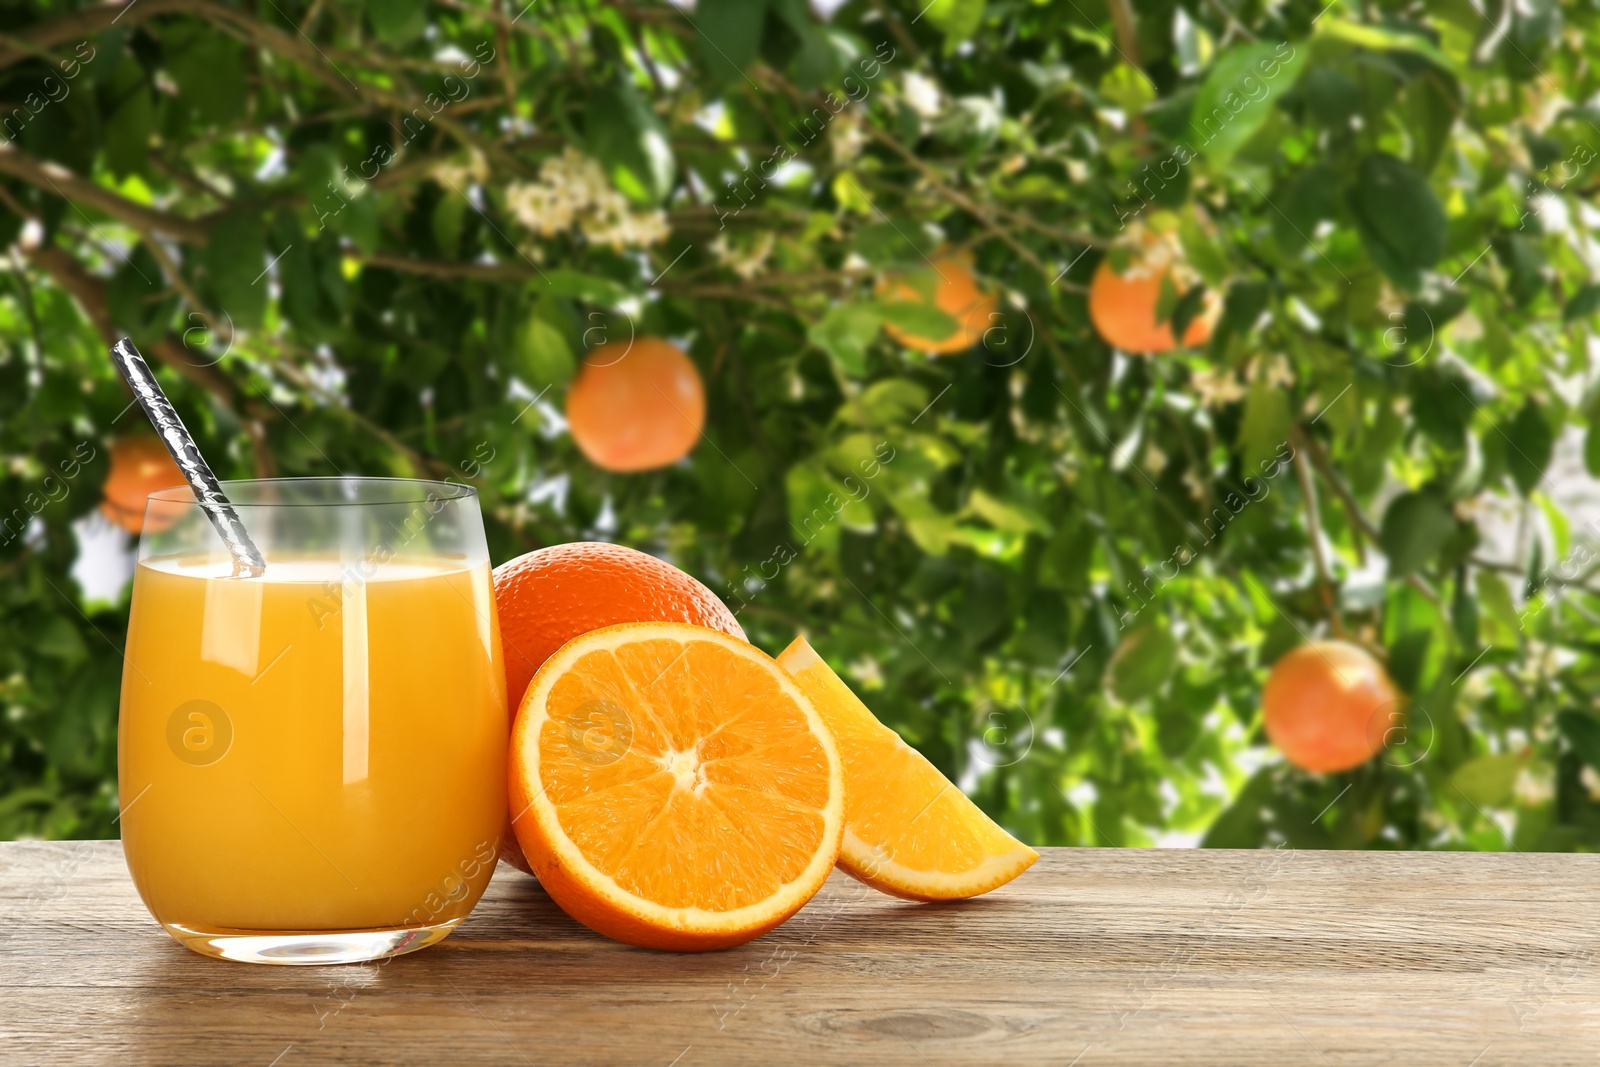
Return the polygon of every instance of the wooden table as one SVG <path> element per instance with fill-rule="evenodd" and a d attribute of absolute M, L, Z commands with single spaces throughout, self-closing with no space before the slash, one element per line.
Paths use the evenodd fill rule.
<path fill-rule="evenodd" d="M 201 958 L 172 942 L 147 915 L 129 882 L 118 843 L 0 843 L 0 1062 L 296 1065 L 322 1063 L 676 1064 L 798 1062 L 882 1063 L 1223 1064 L 1595 1065 L 1600 1049 L 1600 856 L 1050 849 L 1020 881 L 988 897 L 957 905 L 903 904 L 836 874 L 820 896 L 779 931 L 736 950 L 692 956 L 645 952 L 605 940 L 567 919 L 529 878 L 503 865 L 475 913 L 442 945 L 382 963 L 314 968 L 260 967 Z"/>

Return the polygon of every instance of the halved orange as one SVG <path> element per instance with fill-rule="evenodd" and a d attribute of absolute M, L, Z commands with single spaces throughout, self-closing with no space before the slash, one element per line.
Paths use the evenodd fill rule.
<path fill-rule="evenodd" d="M 807 697 L 772 659 L 749 644 L 715 630 L 683 623 L 629 623 L 596 630 L 571 640 L 545 662 L 527 687 L 512 736 L 509 788 L 517 838 L 546 891 L 570 916 L 603 934 L 644 948 L 714 950 L 743 943 L 781 924 L 818 891 L 838 857 L 843 824 L 844 778 L 834 739 Z"/>
<path fill-rule="evenodd" d="M 922 755 L 884 726 L 801 636 L 777 658 L 818 711 L 836 739 L 843 763 L 846 786 L 845 827 L 839 865 L 849 874 L 883 892 L 914 900 L 954 900 L 989 892 L 1012 880 L 1035 862 L 1039 854 L 999 827 Z"/>

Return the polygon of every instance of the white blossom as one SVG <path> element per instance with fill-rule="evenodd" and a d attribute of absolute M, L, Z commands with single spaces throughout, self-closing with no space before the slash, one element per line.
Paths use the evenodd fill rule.
<path fill-rule="evenodd" d="M 718 262 L 729 267 L 743 279 L 750 280 L 762 272 L 774 248 L 775 242 L 774 234 L 769 231 L 760 233 L 753 241 L 744 243 L 744 247 L 739 247 L 730 242 L 726 233 L 721 233 L 711 242 L 710 249 Z"/>
<path fill-rule="evenodd" d="M 932 119 L 938 117 L 944 109 L 942 94 L 937 84 L 933 80 L 913 71 L 906 73 L 903 79 L 903 91 L 906 102 L 918 115 L 925 119 Z"/>
<path fill-rule="evenodd" d="M 430 171 L 431 175 L 444 186 L 459 192 L 474 184 L 479 184 L 489 177 L 489 168 L 486 158 L 480 150 L 473 148 L 466 155 L 464 159 L 446 160 L 435 164 Z"/>
<path fill-rule="evenodd" d="M 663 210 L 635 212 L 625 197 L 612 186 L 599 164 L 569 145 L 560 156 L 548 158 L 542 165 L 538 182 L 513 182 L 505 188 L 505 206 L 524 227 L 540 236 L 552 236 L 575 226 L 590 243 L 608 245 L 617 250 L 654 245 L 665 238 L 669 229 Z"/>
<path fill-rule="evenodd" d="M 867 140 L 864 127 L 858 116 L 847 112 L 835 120 L 830 129 L 829 141 L 833 163 L 846 164 L 855 160 L 860 154 Z"/>
<path fill-rule="evenodd" d="M 1548 773 L 1535 774 L 1525 767 L 1519 772 L 1513 787 L 1513 795 L 1519 804 L 1529 807 L 1539 806 L 1551 800 L 1554 795 L 1553 777 Z"/>
<path fill-rule="evenodd" d="M 1200 368 L 1192 373 L 1191 385 L 1203 406 L 1215 408 L 1239 401 L 1246 395 L 1246 390 L 1241 380 L 1232 370 L 1224 368 L 1219 370 Z"/>
<path fill-rule="evenodd" d="M 1282 355 L 1275 355 L 1268 361 L 1263 369 L 1263 374 L 1268 385 L 1276 389 L 1282 389 L 1292 386 L 1296 380 L 1294 372 L 1287 358 Z"/>
<path fill-rule="evenodd" d="M 1158 477 L 1168 462 L 1168 456 L 1153 442 L 1148 443 L 1143 456 L 1143 463 L 1152 477 Z"/>

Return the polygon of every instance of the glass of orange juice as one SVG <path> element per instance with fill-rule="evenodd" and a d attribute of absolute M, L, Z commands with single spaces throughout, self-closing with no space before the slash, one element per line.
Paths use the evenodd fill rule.
<path fill-rule="evenodd" d="M 456 483 L 374 478 L 313 478 L 225 482 L 222 486 L 268 564 L 261 576 L 235 577 L 229 554 L 188 487 L 162 490 L 149 497 L 136 566 L 121 695 L 118 766 L 122 837 L 132 878 L 151 913 L 176 940 L 197 952 L 230 959 L 283 964 L 355 962 L 417 950 L 446 937 L 474 907 L 493 873 L 506 814 L 507 704 L 489 561 L 476 490 Z"/>

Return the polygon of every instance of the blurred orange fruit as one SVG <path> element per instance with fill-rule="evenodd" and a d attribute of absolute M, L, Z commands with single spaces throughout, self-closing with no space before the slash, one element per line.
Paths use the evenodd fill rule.
<path fill-rule="evenodd" d="M 147 499 L 150 494 L 161 489 L 186 484 L 183 474 L 160 439 L 150 433 L 117 438 L 112 442 L 110 470 L 103 489 L 103 498 L 100 509 L 110 520 L 130 533 L 139 534 L 144 525 Z M 150 529 L 155 530 L 165 529 L 176 518 L 175 514 L 151 518 Z"/>
<path fill-rule="evenodd" d="M 1167 278 L 1180 295 L 1196 284 L 1191 272 L 1180 262 L 1167 241 L 1151 238 L 1121 273 L 1114 269 L 1109 256 L 1101 261 L 1091 280 L 1088 297 L 1089 315 L 1097 331 L 1107 344 L 1132 354 L 1156 354 L 1178 347 L 1169 321 L 1157 322 L 1157 311 Z M 1182 338 L 1186 346 L 1204 345 L 1208 340 L 1222 308 L 1214 293 L 1207 292 L 1202 310 L 1189 323 Z"/>
<path fill-rule="evenodd" d="M 928 303 L 928 285 L 932 286 L 933 306 L 951 316 L 956 324 L 954 330 L 945 337 L 926 337 L 911 333 L 891 323 L 884 324 L 885 331 L 902 344 L 929 354 L 945 354 L 967 350 L 978 343 L 992 324 L 992 317 L 998 306 L 996 296 L 979 289 L 975 276 L 965 262 L 957 255 L 945 254 L 933 259 L 929 267 L 910 274 L 895 274 L 883 279 L 878 286 L 878 294 L 885 300 Z"/>
<path fill-rule="evenodd" d="M 609 342 L 589 351 L 567 394 L 566 416 L 573 438 L 582 452 L 595 465 L 609 471 L 632 472 L 669 466 L 689 453 L 704 428 L 706 405 L 703 383 L 696 366 L 680 348 L 661 338 L 639 337 L 629 342 Z"/>
<path fill-rule="evenodd" d="M 592 630 L 630 622 L 683 622 L 709 627 L 743 640 L 746 636 L 732 612 L 710 589 L 682 570 L 645 553 L 619 545 L 597 542 L 578 542 L 537 549 L 502 564 L 492 573 L 506 678 L 508 702 L 514 716 L 531 679 L 547 659 L 569 641 Z M 506 834 L 501 857 L 524 870 L 529 868 L 513 834 Z"/>
<path fill-rule="evenodd" d="M 1320 641 L 1301 646 L 1282 656 L 1273 666 L 1263 692 L 1264 725 L 1269 738 L 1290 763 L 1302 769 L 1320 773 L 1342 772 L 1358 766 L 1384 748 L 1386 732 L 1398 723 L 1402 711 L 1397 690 L 1381 664 L 1363 648 L 1343 641 Z"/>
<path fill-rule="evenodd" d="M 1008 883 L 1034 863 L 1039 855 L 996 824 L 918 752 L 880 722 L 803 638 L 799 637 L 777 658 L 828 725 L 838 746 L 845 777 L 845 829 L 838 866 L 856 878 L 884 892 L 915 900 L 953 900 L 982 894 Z"/>
<path fill-rule="evenodd" d="M 739 945 L 779 925 L 808 901 L 824 883 L 840 852 L 845 786 L 838 751 L 822 719 L 786 672 L 761 651 L 720 631 L 678 623 L 634 623 L 593 631 L 566 645 L 542 665 L 523 699 L 512 738 L 509 784 L 517 837 L 549 896 L 574 919 L 609 937 L 646 948 L 698 951 Z"/>

